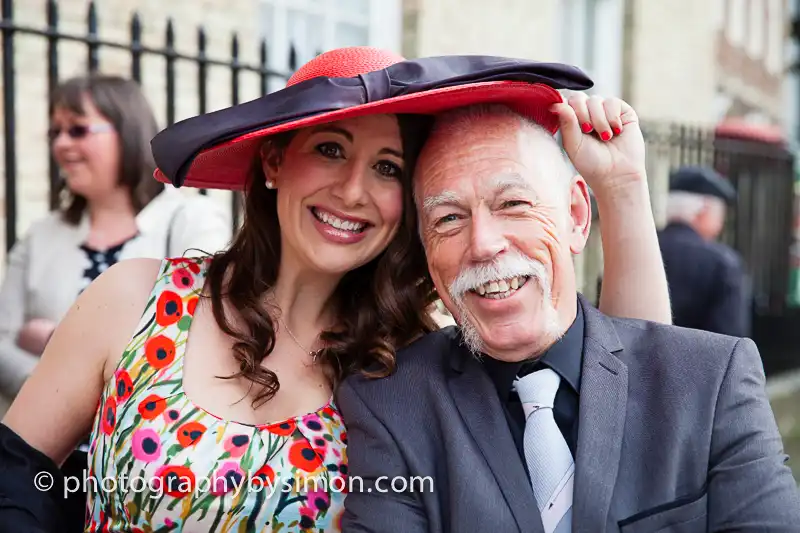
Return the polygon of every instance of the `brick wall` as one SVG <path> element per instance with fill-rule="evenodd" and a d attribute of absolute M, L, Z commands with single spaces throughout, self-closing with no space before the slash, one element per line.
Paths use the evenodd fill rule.
<path fill-rule="evenodd" d="M 717 61 L 719 65 L 719 88 L 729 106 L 723 110 L 727 117 L 738 117 L 756 114 L 762 120 L 785 127 L 789 125 L 784 99 L 785 66 L 787 59 L 785 51 L 788 36 L 789 12 L 786 0 L 751 0 L 747 2 L 724 0 L 722 4 L 723 10 L 717 20 L 716 34 L 717 48 Z"/>
<path fill-rule="evenodd" d="M 408 56 L 426 56 L 446 54 L 472 54 L 499 55 L 544 60 L 551 60 L 555 57 L 557 40 L 556 22 L 558 0 L 496 0 L 489 2 L 482 0 L 405 0 L 405 25 L 404 53 Z"/>
<path fill-rule="evenodd" d="M 695 0 L 671 0 L 667 2 L 653 2 L 646 0 L 638 0 L 631 3 L 633 12 L 628 22 L 633 24 L 625 29 L 629 36 L 629 62 L 626 66 L 628 82 L 628 100 L 642 118 L 694 123 L 706 123 L 714 120 L 715 77 L 716 73 L 714 45 L 714 23 L 713 10 L 716 2 L 699 2 Z"/>

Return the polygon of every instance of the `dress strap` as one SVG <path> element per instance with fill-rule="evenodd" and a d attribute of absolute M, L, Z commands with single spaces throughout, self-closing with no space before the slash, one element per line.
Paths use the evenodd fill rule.
<path fill-rule="evenodd" d="M 149 387 L 152 383 L 176 378 L 182 370 L 182 354 L 194 313 L 204 286 L 209 257 L 194 258 L 169 258 L 162 261 L 158 275 L 139 323 L 123 354 L 115 373 L 118 395 L 126 389 L 135 390 Z"/>

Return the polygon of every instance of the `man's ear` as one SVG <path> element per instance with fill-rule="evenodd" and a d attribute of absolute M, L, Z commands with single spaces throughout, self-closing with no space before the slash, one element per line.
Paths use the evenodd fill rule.
<path fill-rule="evenodd" d="M 591 227 L 592 212 L 591 211 L 591 201 L 587 183 L 580 175 L 576 175 L 570 182 L 568 191 L 569 205 L 568 230 L 567 238 L 569 239 L 570 251 L 574 254 L 578 254 L 582 252 L 588 239 Z"/>

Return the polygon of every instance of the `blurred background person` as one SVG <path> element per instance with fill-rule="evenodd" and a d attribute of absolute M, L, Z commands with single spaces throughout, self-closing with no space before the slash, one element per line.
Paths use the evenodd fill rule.
<path fill-rule="evenodd" d="M 192 249 L 213 253 L 227 246 L 232 234 L 231 216 L 209 199 L 200 195 L 188 196 L 157 182 L 153 177 L 155 167 L 149 142 L 159 129 L 147 100 L 134 81 L 113 76 L 95 75 L 67 80 L 56 90 L 49 108 L 49 139 L 52 152 L 63 177 L 61 207 L 34 223 L 25 237 L 16 243 L 9 255 L 9 264 L 0 289 L 0 417 L 4 413 L 37 363 L 55 327 L 84 288 L 97 276 L 120 259 L 139 257 L 160 258 L 193 254 Z M 85 444 L 63 465 L 65 473 L 82 477 L 87 462 Z M 82 520 L 86 495 L 80 491 L 72 495 L 76 520 Z"/>
<path fill-rule="evenodd" d="M 229 215 L 210 200 L 200 196 L 190 197 L 165 187 L 153 178 L 154 165 L 149 142 L 159 129 L 148 102 L 134 81 L 112 76 L 94 75 L 67 80 L 55 92 L 49 108 L 51 150 L 63 177 L 62 203 L 60 208 L 34 223 L 27 234 L 12 249 L 0 292 L 0 411 L 5 412 L 4 402 L 10 403 L 35 365 L 57 323 L 83 289 L 99 274 L 121 258 L 180 256 L 188 249 L 195 248 L 212 253 L 226 246 L 231 236 L 232 228 Z"/>
<path fill-rule="evenodd" d="M 750 337 L 751 307 L 749 283 L 741 258 L 736 251 L 717 240 L 725 225 L 727 206 L 736 200 L 736 192 L 728 180 L 712 169 L 704 167 L 684 167 L 675 171 L 670 178 L 670 191 L 667 201 L 667 224 L 658 234 L 669 285 L 675 325 L 741 337 Z"/>

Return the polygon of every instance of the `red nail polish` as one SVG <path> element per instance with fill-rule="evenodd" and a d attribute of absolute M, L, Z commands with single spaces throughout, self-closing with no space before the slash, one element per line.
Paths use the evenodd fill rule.
<path fill-rule="evenodd" d="M 622 131 L 619 127 L 614 126 L 612 129 L 615 135 L 620 135 Z"/>
<path fill-rule="evenodd" d="M 592 131 L 592 125 L 589 123 L 583 123 L 582 126 L 581 126 L 584 133 L 588 133 Z"/>
<path fill-rule="evenodd" d="M 612 135 L 608 132 L 602 132 L 601 136 L 602 140 L 606 141 L 610 140 L 611 136 Z"/>

